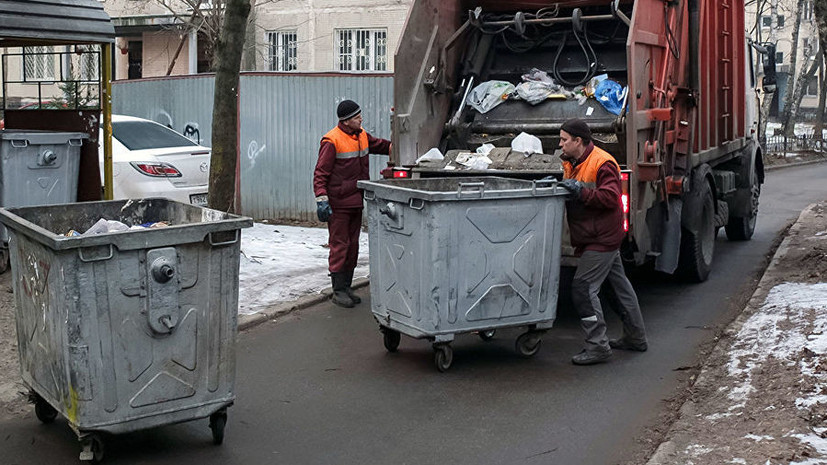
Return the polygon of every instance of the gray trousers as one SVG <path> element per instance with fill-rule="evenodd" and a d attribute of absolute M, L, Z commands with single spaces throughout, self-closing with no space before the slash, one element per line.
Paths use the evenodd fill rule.
<path fill-rule="evenodd" d="M 632 342 L 645 342 L 646 338 L 644 324 L 636 294 L 624 271 L 619 251 L 605 252 L 585 251 L 579 260 L 572 284 L 572 300 L 581 319 L 581 326 L 586 336 L 586 350 L 590 352 L 601 352 L 609 349 L 605 320 L 599 296 L 601 286 L 605 282 L 613 292 L 617 305 L 611 305 L 623 322 L 623 337 Z"/>

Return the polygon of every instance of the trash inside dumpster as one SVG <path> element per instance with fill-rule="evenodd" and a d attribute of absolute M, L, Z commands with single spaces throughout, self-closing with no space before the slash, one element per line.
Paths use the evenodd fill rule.
<path fill-rule="evenodd" d="M 100 433 L 120 433 L 196 419 L 209 417 L 214 443 L 222 443 L 228 408 L 234 401 L 236 329 L 241 228 L 253 226 L 251 219 L 164 199 L 140 199 L 0 209 L 0 221 L 8 227 L 21 373 L 40 420 L 51 423 L 58 413 L 65 417 L 82 442 L 81 460 L 101 460 L 103 449 Z M 131 226 L 164 222 L 166 227 L 133 229 L 89 235 L 65 236 L 68 231 L 87 231 L 102 218 Z"/>
<path fill-rule="evenodd" d="M 483 339 L 489 339 L 497 328 L 525 326 L 527 330 L 517 340 L 516 349 L 522 356 L 532 356 L 539 350 L 542 333 L 551 327 L 556 316 L 565 192 L 555 181 L 529 181 L 493 177 L 459 178 L 395 179 L 359 182 L 367 201 L 370 254 L 372 311 L 380 325 L 386 349 L 392 352 L 397 350 L 401 334 L 434 342 L 436 366 L 442 372 L 452 364 L 453 354 L 450 344 L 456 334 L 476 331 Z"/>
<path fill-rule="evenodd" d="M 84 139 L 88 138 L 88 134 L 73 132 L 58 132 L 34 130 L 0 130 L 0 199 L 0 207 L 11 207 L 71 203 L 76 201 L 80 161 L 80 148 Z M 8 234 L 5 227 L 0 226 L 0 274 L 6 270 L 8 262 Z"/>

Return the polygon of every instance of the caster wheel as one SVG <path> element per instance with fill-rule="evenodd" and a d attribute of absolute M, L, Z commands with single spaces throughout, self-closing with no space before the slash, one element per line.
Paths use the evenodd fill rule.
<path fill-rule="evenodd" d="M 522 356 L 528 358 L 534 356 L 540 349 L 542 341 L 540 333 L 531 331 L 522 334 L 517 338 L 515 346 L 518 353 Z"/>
<path fill-rule="evenodd" d="M 399 344 L 401 339 L 401 335 L 399 332 L 389 328 L 382 328 L 384 343 L 384 345 L 387 351 L 392 353 L 397 352 Z"/>
<path fill-rule="evenodd" d="M 46 424 L 54 422 L 58 414 L 57 410 L 48 403 L 48 402 L 38 395 L 36 395 L 35 406 L 35 413 L 37 418 L 42 422 Z"/>
<path fill-rule="evenodd" d="M 213 444 L 217 445 L 221 445 L 223 443 L 224 435 L 224 430 L 226 425 L 227 419 L 227 413 L 225 408 L 215 413 L 210 416 L 210 421 L 209 426 L 212 432 L 213 440 Z"/>
<path fill-rule="evenodd" d="M 437 368 L 440 372 L 444 372 L 448 370 L 452 364 L 453 358 L 453 352 L 452 348 L 448 345 L 440 345 L 434 347 L 435 352 L 435 356 L 434 360 Z"/>
<path fill-rule="evenodd" d="M 82 451 L 80 455 L 80 460 L 95 463 L 101 463 L 104 458 L 104 443 L 101 437 L 97 434 L 93 434 L 81 439 L 82 447 Z"/>
<path fill-rule="evenodd" d="M 490 330 L 484 331 L 480 331 L 477 333 L 481 340 L 486 341 L 486 342 L 492 340 L 495 336 L 496 332 L 495 328 Z"/>

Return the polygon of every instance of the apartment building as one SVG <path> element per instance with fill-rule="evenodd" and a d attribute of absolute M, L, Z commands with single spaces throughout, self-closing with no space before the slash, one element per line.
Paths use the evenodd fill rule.
<path fill-rule="evenodd" d="M 748 3 L 746 11 L 747 28 L 748 36 L 756 42 L 776 42 L 776 61 L 778 76 L 778 91 L 773 95 L 774 100 L 770 115 L 776 117 L 782 110 L 784 98 L 792 78 L 796 80 L 802 69 L 810 69 L 818 49 L 818 31 L 815 19 L 812 0 L 805 1 L 801 14 L 796 69 L 792 70 L 792 38 L 795 30 L 797 0 L 761 0 Z M 819 83 L 824 71 L 823 64 L 809 82 L 798 114 L 803 117 L 813 117 L 818 105 Z M 773 18 L 771 7 L 774 2 L 776 13 Z"/>
<path fill-rule="evenodd" d="M 358 72 L 391 72 L 393 68 L 393 54 L 412 0 L 356 0 L 345 2 L 337 0 L 254 0 L 245 49 L 244 69 L 262 71 L 307 72 L 351 71 Z M 115 62 L 117 79 L 131 79 L 170 75 L 191 74 L 208 71 L 210 67 L 211 45 L 216 29 L 200 17 L 213 14 L 215 5 L 210 1 L 201 1 L 196 11 L 181 0 L 102 0 L 105 9 L 113 19 L 117 37 Z"/>

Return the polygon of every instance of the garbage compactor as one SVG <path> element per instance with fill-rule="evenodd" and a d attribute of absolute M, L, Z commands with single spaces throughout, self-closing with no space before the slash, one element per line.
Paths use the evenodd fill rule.
<path fill-rule="evenodd" d="M 76 202 L 80 163 L 80 148 L 84 139 L 88 139 L 88 134 L 75 132 L 60 132 L 37 130 L 9 130 L 0 130 L 0 207 L 15 207 Z M 0 226 L 0 273 L 7 271 L 9 261 L 8 250 L 8 234 L 5 227 Z"/>
<path fill-rule="evenodd" d="M 523 356 L 531 357 L 540 349 L 542 333 L 551 327 L 555 319 L 559 282 L 562 226 L 566 191 L 554 181 L 529 181 L 494 177 L 395 179 L 358 182 L 367 202 L 370 254 L 372 311 L 384 336 L 387 351 L 396 352 L 402 335 L 433 341 L 436 367 L 441 371 L 448 370 L 453 360 L 451 342 L 458 333 L 476 332 L 485 340 L 490 339 L 497 328 L 525 326 L 527 330 L 516 340 L 516 349 Z"/>
<path fill-rule="evenodd" d="M 61 414 L 78 435 L 82 447 L 81 460 L 100 461 L 103 453 L 102 433 L 121 433 L 208 417 L 214 444 L 222 443 L 228 408 L 235 399 L 235 341 L 237 322 L 240 229 L 252 226 L 251 219 L 164 199 L 140 199 L 0 209 L 0 221 L 8 228 L 21 374 L 39 419 L 47 424 Z M 86 231 L 102 218 L 119 221 L 128 226 L 164 226 L 80 236 L 65 237 L 70 230 Z"/>

